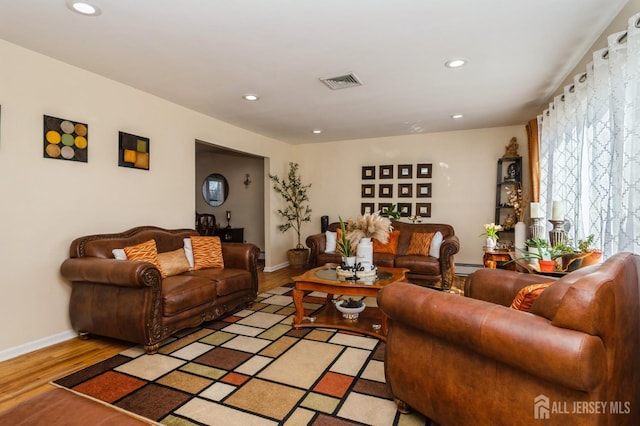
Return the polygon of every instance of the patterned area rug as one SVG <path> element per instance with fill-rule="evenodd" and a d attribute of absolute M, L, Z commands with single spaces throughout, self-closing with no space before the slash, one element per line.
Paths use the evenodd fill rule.
<path fill-rule="evenodd" d="M 290 326 L 294 309 L 290 285 L 276 288 L 260 295 L 251 309 L 242 310 L 221 320 L 207 323 L 200 327 L 184 331 L 164 342 L 156 355 L 146 355 L 141 347 L 134 347 L 104 361 L 58 380 L 53 383 L 108 403 L 165 425 L 360 425 L 430 425 L 429 420 L 417 413 L 406 415 L 398 413 L 384 378 L 384 342 L 374 338 L 325 328 L 306 328 L 295 330 Z M 314 292 L 304 295 L 305 314 L 309 315 L 322 306 L 326 294 Z M 375 305 L 375 299 L 365 299 L 368 305 Z"/>

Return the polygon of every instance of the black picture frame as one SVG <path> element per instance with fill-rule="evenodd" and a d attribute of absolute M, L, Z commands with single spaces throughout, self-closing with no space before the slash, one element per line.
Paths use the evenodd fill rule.
<path fill-rule="evenodd" d="M 375 166 L 362 166 L 362 179 L 365 180 L 370 180 L 375 179 Z"/>
<path fill-rule="evenodd" d="M 375 207 L 374 203 L 361 203 L 361 214 L 363 215 L 367 213 L 371 214 L 375 212 L 374 207 L 375 209 Z"/>
<path fill-rule="evenodd" d="M 398 203 L 398 213 L 399 211 L 401 217 L 408 217 L 412 215 L 412 204 L 410 203 Z"/>
<path fill-rule="evenodd" d="M 417 178 L 432 178 L 432 163 L 418 163 L 417 166 Z"/>
<path fill-rule="evenodd" d="M 362 184 L 361 187 L 361 197 L 364 198 L 375 198 L 375 184 Z"/>
<path fill-rule="evenodd" d="M 398 165 L 398 179 L 409 179 L 413 178 L 413 165 L 411 164 L 404 164 L 402 165 Z"/>
<path fill-rule="evenodd" d="M 392 198 L 393 196 L 393 185 L 391 184 L 379 184 L 379 188 L 378 195 L 379 198 Z"/>
<path fill-rule="evenodd" d="M 416 215 L 420 216 L 421 217 L 431 217 L 431 203 L 416 203 Z"/>
<path fill-rule="evenodd" d="M 379 168 L 379 178 L 382 179 L 392 179 L 394 175 L 393 170 L 393 165 L 380 165 Z"/>
<path fill-rule="evenodd" d="M 398 184 L 398 197 L 401 198 L 412 198 L 413 196 L 413 184 L 409 183 L 405 184 Z"/>
<path fill-rule="evenodd" d="M 382 211 L 386 209 L 390 209 L 392 205 L 392 203 L 383 202 L 379 202 L 381 203 L 378 203 L 378 211 L 382 212 Z"/>
<path fill-rule="evenodd" d="M 431 198 L 432 196 L 432 184 L 430 183 L 420 183 L 416 184 L 416 197 L 419 198 Z"/>

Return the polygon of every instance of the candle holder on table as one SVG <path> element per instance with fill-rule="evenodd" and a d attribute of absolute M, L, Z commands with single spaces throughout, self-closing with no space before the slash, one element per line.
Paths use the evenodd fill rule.
<path fill-rule="evenodd" d="M 529 227 L 530 235 L 532 239 L 538 238 L 543 240 L 544 236 L 545 227 L 542 220 L 545 218 L 533 217 L 529 220 L 531 220 L 531 224 Z"/>
<path fill-rule="evenodd" d="M 567 234 L 564 227 L 565 220 L 552 220 L 554 219 L 548 221 L 553 224 L 553 229 L 549 231 L 549 240 L 551 247 L 555 247 L 559 243 L 565 243 L 567 239 Z"/>

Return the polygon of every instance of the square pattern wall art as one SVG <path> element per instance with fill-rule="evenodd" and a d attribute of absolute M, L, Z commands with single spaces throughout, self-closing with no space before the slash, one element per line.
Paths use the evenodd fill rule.
<path fill-rule="evenodd" d="M 65 119 L 45 115 L 43 116 L 44 130 L 44 137 L 43 154 L 44 158 L 48 158 L 82 162 L 88 162 L 88 126 L 87 124 Z"/>
<path fill-rule="evenodd" d="M 119 132 L 119 166 L 124 167 L 140 169 L 145 170 L 149 170 L 150 164 L 150 142 L 149 138 L 138 136 L 123 132 Z"/>
<path fill-rule="evenodd" d="M 373 210 L 377 201 L 378 212 L 395 205 L 401 217 L 414 222 L 419 222 L 421 217 L 432 217 L 432 203 L 426 203 L 424 199 L 433 197 L 432 187 L 433 169 L 433 163 L 406 163 L 402 164 L 368 165 L 362 167 L 361 200 L 361 213 L 376 212 Z"/>

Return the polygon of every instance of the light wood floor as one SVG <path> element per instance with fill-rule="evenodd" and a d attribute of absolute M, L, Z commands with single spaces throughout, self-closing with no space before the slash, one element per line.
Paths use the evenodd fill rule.
<path fill-rule="evenodd" d="M 73 339 L 41 349 L 0 363 L 0 410 L 7 408 L 53 387 L 49 382 L 55 380 L 112 356 L 132 346 L 128 343 L 104 338 L 94 337 L 88 340 Z M 263 292 L 289 282 L 292 276 L 298 275 L 305 271 L 288 268 L 284 268 L 274 272 L 259 272 L 259 292 Z"/>

